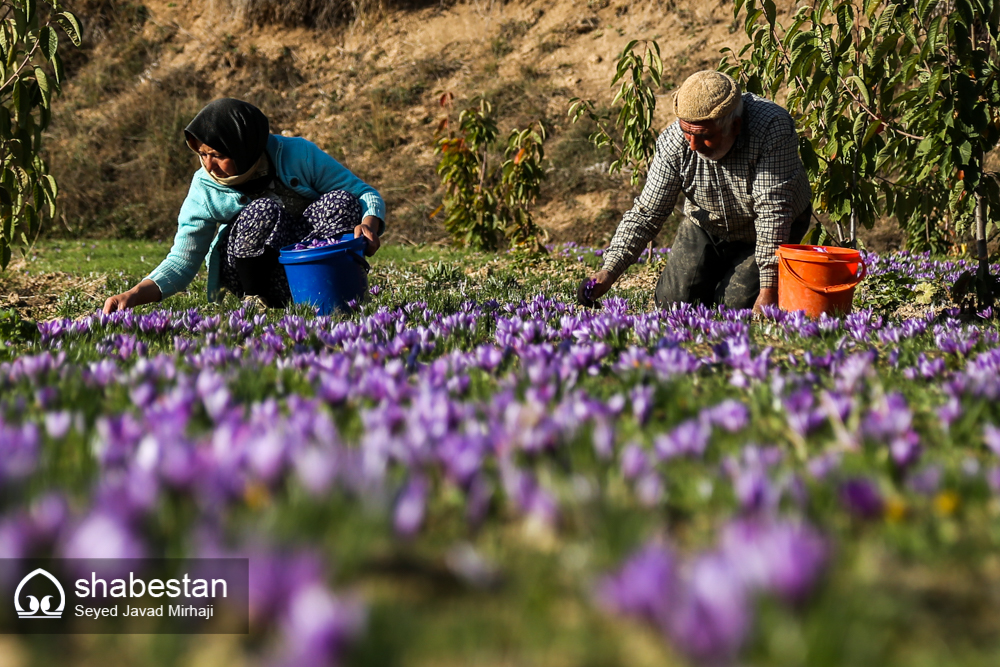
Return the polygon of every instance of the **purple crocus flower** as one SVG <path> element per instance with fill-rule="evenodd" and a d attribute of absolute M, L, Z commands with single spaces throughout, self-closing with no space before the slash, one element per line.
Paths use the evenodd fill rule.
<path fill-rule="evenodd" d="M 879 518 L 884 510 L 884 500 L 875 483 L 866 478 L 856 477 L 844 481 L 840 484 L 838 495 L 842 505 L 852 514 L 864 519 L 872 519 Z"/>
<path fill-rule="evenodd" d="M 664 486 L 662 478 L 653 470 L 642 475 L 636 480 L 635 487 L 636 496 L 641 504 L 645 507 L 654 507 L 659 504 L 663 497 L 664 493 Z"/>
<path fill-rule="evenodd" d="M 543 525 L 552 527 L 558 522 L 558 506 L 553 496 L 540 486 L 535 476 L 531 471 L 518 469 L 508 460 L 504 460 L 501 464 L 501 476 L 507 497 L 523 512 Z"/>
<path fill-rule="evenodd" d="M 750 626 L 750 610 L 745 587 L 739 572 L 730 559 L 720 554 L 710 553 L 696 559 L 692 566 L 678 606 L 669 616 L 669 635 L 682 651 L 698 663 L 712 665 L 733 663 L 744 642 Z"/>
<path fill-rule="evenodd" d="M 397 533 L 405 537 L 411 537 L 417 533 L 423 523 L 425 515 L 428 490 L 428 484 L 425 478 L 419 474 L 414 474 L 406 484 L 397 501 L 394 514 L 394 526 Z"/>
<path fill-rule="evenodd" d="M 733 433 L 739 432 L 748 425 L 750 416 L 748 408 L 742 403 L 733 399 L 726 399 L 718 404 L 703 411 L 701 416 L 712 425 L 717 426 L 728 432 Z"/>
<path fill-rule="evenodd" d="M 783 402 L 787 417 L 787 421 L 791 429 L 801 436 L 805 436 L 823 424 L 826 418 L 822 410 L 814 408 L 814 399 L 811 388 L 802 387 L 785 398 Z"/>
<path fill-rule="evenodd" d="M 890 455 L 894 463 L 898 468 L 903 469 L 909 468 L 919 459 L 921 452 L 921 448 L 919 442 L 919 438 L 914 431 L 910 430 L 890 439 L 889 446 Z"/>
<path fill-rule="evenodd" d="M 293 460 L 296 473 L 303 486 L 310 494 L 316 497 L 322 497 L 328 492 L 340 468 L 340 460 L 338 448 L 331 446 L 314 446 L 302 448 L 295 453 Z"/>
<path fill-rule="evenodd" d="M 31 474 L 37 466 L 39 453 L 39 430 L 35 424 L 27 423 L 21 426 L 8 425 L 4 424 L 0 415 L 0 483 L 5 479 L 21 479 Z"/>
<path fill-rule="evenodd" d="M 755 512 L 775 507 L 780 499 L 780 492 L 774 487 L 766 474 L 766 470 L 758 466 L 754 466 L 737 470 L 733 476 L 733 490 L 740 505 L 744 512 Z"/>
<path fill-rule="evenodd" d="M 898 393 L 893 393 L 886 396 L 883 402 L 871 410 L 865 417 L 862 423 L 862 429 L 866 437 L 876 440 L 880 440 L 905 433 L 910 430 L 912 422 L 912 415 L 903 396 Z"/>
<path fill-rule="evenodd" d="M 696 457 L 702 457 L 707 447 L 710 436 L 710 428 L 699 419 L 690 419 L 681 423 L 668 434 L 659 436 L 654 440 L 654 447 L 661 460 L 666 460 L 684 455 Z"/>
<path fill-rule="evenodd" d="M 68 411 L 62 411 L 49 412 L 45 414 L 44 421 L 46 432 L 51 439 L 63 439 L 69 431 L 72 423 L 72 414 Z"/>
<path fill-rule="evenodd" d="M 643 385 L 634 387 L 630 394 L 632 405 L 633 413 L 637 421 L 641 424 L 645 424 L 648 419 L 653 404 L 652 400 L 654 395 L 655 387 Z"/>
<path fill-rule="evenodd" d="M 650 467 L 649 459 L 648 455 L 643 447 L 637 443 L 633 442 L 625 446 L 622 451 L 621 458 L 621 467 L 624 478 L 628 480 L 634 479 L 645 473 Z"/>
<path fill-rule="evenodd" d="M 927 496 L 933 496 L 940 488 L 943 476 L 943 471 L 940 465 L 933 464 L 927 466 L 922 469 L 911 474 L 907 481 L 907 486 L 916 493 Z"/>
<path fill-rule="evenodd" d="M 806 466 L 807 470 L 812 478 L 820 480 L 826 478 L 831 472 L 839 468 L 841 460 L 840 454 L 836 452 L 828 452 L 814 457 L 807 462 Z"/>
<path fill-rule="evenodd" d="M 141 541 L 121 518 L 105 510 L 97 510 L 86 517 L 69 535 L 62 550 L 62 557 L 74 559 L 125 559 L 142 558 L 147 552 Z"/>
<path fill-rule="evenodd" d="M 597 587 L 596 598 L 601 605 L 613 612 L 639 617 L 659 626 L 665 625 L 668 619 L 670 606 L 678 592 L 678 576 L 676 563 L 673 553 L 664 546 L 654 543 L 648 545 L 628 559 L 617 573 L 604 578 Z"/>
<path fill-rule="evenodd" d="M 962 415 L 962 409 L 959 400 L 956 396 L 952 395 L 948 399 L 944 405 L 940 406 L 937 410 L 937 414 L 942 426 L 943 430 L 948 431 L 952 423 Z"/>
<path fill-rule="evenodd" d="M 27 556 L 32 547 L 33 531 L 30 521 L 23 516 L 18 515 L 0 519 L 0 559 L 20 559 Z M 6 577 L 5 568 L 0 568 L 0 575 Z M 10 582 L 0 581 L 6 585 Z"/>
<path fill-rule="evenodd" d="M 1000 494 L 1000 466 L 996 466 L 988 470 L 985 477 L 990 488 L 994 494 Z"/>
<path fill-rule="evenodd" d="M 811 592 L 828 561 L 828 545 L 825 539 L 813 528 L 806 523 L 762 518 L 754 518 L 733 522 L 726 527 L 720 541 L 720 549 L 729 557 L 745 583 L 751 588 L 775 594 L 788 603 L 800 603 Z"/>
<path fill-rule="evenodd" d="M 614 450 L 614 430 L 609 419 L 601 417 L 594 420 L 592 439 L 594 450 L 597 457 L 603 461 L 609 460 L 613 456 Z"/>
<path fill-rule="evenodd" d="M 288 609 L 282 623 L 282 638 L 283 652 L 277 664 L 290 667 L 324 667 L 339 662 L 339 658 L 351 641 L 361 633 L 366 621 L 364 607 L 357 602 L 341 599 L 333 595 L 326 586 L 318 581 L 299 588 L 293 593 L 288 604 Z"/>
<path fill-rule="evenodd" d="M 985 446 L 994 454 L 1000 457 L 1000 429 L 989 423 L 985 423 L 983 429 L 983 438 Z"/>

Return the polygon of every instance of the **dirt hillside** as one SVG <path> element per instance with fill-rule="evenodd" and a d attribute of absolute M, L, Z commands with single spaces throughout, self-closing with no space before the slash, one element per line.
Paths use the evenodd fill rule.
<path fill-rule="evenodd" d="M 659 129 L 672 121 L 667 103 L 670 90 L 692 72 L 717 65 L 722 47 L 738 48 L 746 37 L 733 17 L 731 4 L 676 0 L 644 2 L 589 0 L 435 3 L 367 9 L 350 21 L 319 29 L 289 21 L 251 20 L 252 0 L 146 0 L 80 0 L 75 8 L 84 19 L 88 35 L 83 49 L 68 58 L 71 78 L 56 106 L 48 156 L 63 192 L 59 233 L 169 238 L 175 230 L 175 216 L 197 162 L 181 142 L 181 130 L 204 103 L 220 96 L 241 97 L 258 105 L 271 117 L 273 131 L 310 138 L 380 190 L 389 205 L 389 242 L 437 242 L 445 239 L 440 216 L 431 217 L 441 203 L 441 189 L 435 173 L 434 132 L 445 110 L 437 103 L 443 92 L 453 92 L 457 110 L 479 95 L 493 102 L 503 132 L 542 119 L 548 130 L 549 177 L 535 215 L 554 240 L 604 243 L 637 192 L 624 178 L 606 176 L 607 156 L 586 141 L 592 127 L 567 121 L 570 99 L 583 96 L 607 107 L 613 95 L 610 85 L 618 55 L 630 39 L 655 39 L 660 43 L 666 72 L 656 118 Z"/>

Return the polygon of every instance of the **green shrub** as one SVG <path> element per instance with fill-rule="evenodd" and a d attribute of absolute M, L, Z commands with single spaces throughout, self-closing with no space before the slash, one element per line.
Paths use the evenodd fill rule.
<path fill-rule="evenodd" d="M 499 138 L 499 133 L 491 104 L 481 99 L 478 106 L 461 111 L 458 121 L 458 129 L 438 138 L 434 150 L 442 156 L 436 170 L 446 190 L 444 206 L 446 213 L 445 227 L 458 245 L 484 250 L 497 250 L 506 238 L 512 246 L 538 249 L 540 230 L 534 222 L 529 208 L 538 197 L 541 183 L 545 176 L 542 166 L 545 131 L 541 123 L 524 130 L 512 130 L 508 137 L 502 159 L 493 154 Z M 442 123 L 442 131 L 450 125 L 447 119 Z"/>
<path fill-rule="evenodd" d="M 72 13 L 65 11 L 57 0 L 0 0 L 0 10 L 5 20 L 0 25 L 0 153 L 0 269 L 5 269 L 10 261 L 13 247 L 30 245 L 37 236 L 44 216 L 54 217 L 57 185 L 40 155 L 43 135 L 51 120 L 51 103 L 53 94 L 58 93 L 65 74 L 59 47 L 61 31 L 78 47 L 81 42 L 82 30 L 78 19 Z"/>

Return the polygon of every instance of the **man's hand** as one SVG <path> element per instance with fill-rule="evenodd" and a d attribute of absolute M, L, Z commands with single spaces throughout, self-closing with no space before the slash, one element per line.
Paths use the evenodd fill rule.
<path fill-rule="evenodd" d="M 761 289 L 753 307 L 753 313 L 761 313 L 763 306 L 773 305 L 777 305 L 778 301 L 778 292 L 777 287 L 760 288 Z"/>
<path fill-rule="evenodd" d="M 163 296 L 159 288 L 153 281 L 145 279 L 128 291 L 107 298 L 102 311 L 107 314 L 117 311 L 133 308 L 137 306 L 160 301 Z"/>
<path fill-rule="evenodd" d="M 354 230 L 355 238 L 363 236 L 367 242 L 365 253 L 366 256 L 371 256 L 379 250 L 380 246 L 380 241 L 378 231 L 381 225 L 381 220 L 374 216 L 366 216 L 360 225 L 356 226 Z"/>
<path fill-rule="evenodd" d="M 587 278 L 579 285 L 577 293 L 577 304 L 587 307 L 594 307 L 598 299 L 608 292 L 615 281 L 606 270 L 601 270 L 589 278 Z"/>

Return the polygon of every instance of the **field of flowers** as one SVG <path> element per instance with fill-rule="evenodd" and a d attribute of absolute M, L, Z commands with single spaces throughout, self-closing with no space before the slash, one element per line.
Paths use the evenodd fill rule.
<path fill-rule="evenodd" d="M 815 320 L 775 310 L 755 319 L 748 312 L 685 306 L 662 312 L 651 308 L 651 288 L 663 251 L 631 270 L 650 285 L 627 281 L 592 311 L 571 303 L 576 284 L 599 261 L 591 249 L 563 245 L 542 259 L 391 250 L 374 258 L 370 296 L 354 314 L 316 317 L 304 308 L 257 313 L 233 300 L 209 306 L 197 292 L 133 312 L 99 315 L 83 302 L 77 317 L 26 324 L 9 315 L 0 322 L 0 541 L 0 557 L 250 556 L 251 637 L 65 636 L 2 638 L 0 651 L 12 664 L 411 665 L 996 665 L 1000 652 L 1000 331 L 991 313 L 968 314 L 945 304 L 946 291 L 966 265 L 917 255 L 869 256 L 870 276 L 850 316 Z"/>

